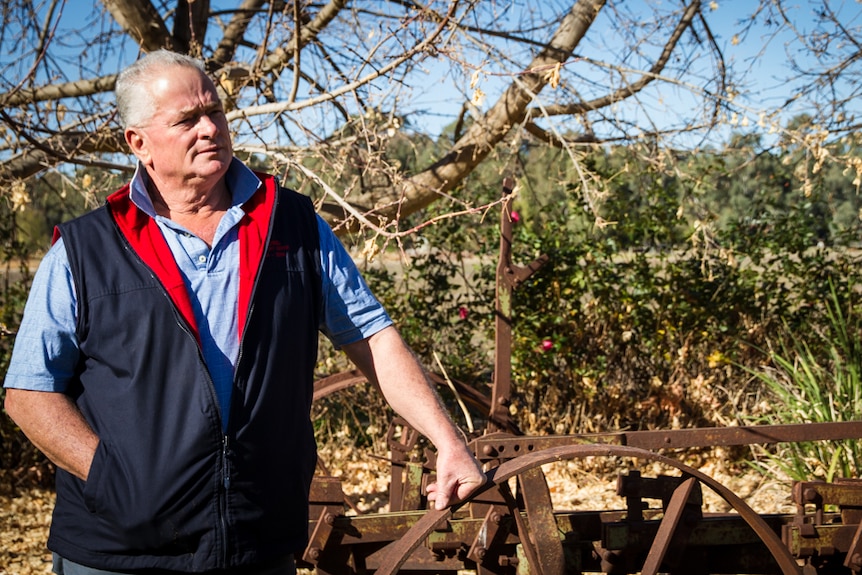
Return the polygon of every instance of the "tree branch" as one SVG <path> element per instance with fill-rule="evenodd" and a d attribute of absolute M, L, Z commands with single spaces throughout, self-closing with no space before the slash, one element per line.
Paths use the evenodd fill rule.
<path fill-rule="evenodd" d="M 87 96 L 110 91 L 114 89 L 117 75 L 109 75 L 104 77 L 88 80 L 81 80 L 31 89 L 20 89 L 0 95 L 0 107 L 6 108 L 15 107 L 38 102 L 66 98 Z"/>
<path fill-rule="evenodd" d="M 630 97 L 642 90 L 657 78 L 666 65 L 683 33 L 690 27 L 693 20 L 700 10 L 700 0 L 694 0 L 686 9 L 666 44 L 660 56 L 647 73 L 643 74 L 638 80 L 602 97 L 588 101 L 566 104 L 545 106 L 542 110 L 536 109 L 529 110 L 526 117 L 531 120 L 543 115 L 576 115 L 603 108 Z"/>
<path fill-rule="evenodd" d="M 536 71 L 549 69 L 568 58 L 584 36 L 605 4 L 605 0 L 579 0 L 562 20 L 551 41 L 532 61 L 524 74 L 517 76 L 501 97 L 480 121 L 475 122 L 449 153 L 426 170 L 405 181 L 402 192 L 405 200 L 399 207 L 401 215 L 412 213 L 427 206 L 437 198 L 437 194 L 449 192 L 480 163 L 484 160 L 496 144 L 500 142 L 514 126 L 522 124 L 527 116 L 527 107 L 537 94 L 549 82 L 548 75 Z M 394 212 L 391 208 L 381 213 L 384 218 L 390 216 Z"/>
<path fill-rule="evenodd" d="M 105 7 L 121 27 L 147 52 L 165 48 L 176 51 L 181 51 L 181 47 L 170 34 L 163 20 L 150 0 L 101 0 Z"/>
<path fill-rule="evenodd" d="M 233 59 L 237 47 L 242 40 L 254 14 L 263 6 L 266 0 L 244 0 L 236 12 L 225 30 L 222 38 L 213 54 L 212 61 L 217 65 L 214 67 L 220 67 L 226 64 Z"/>

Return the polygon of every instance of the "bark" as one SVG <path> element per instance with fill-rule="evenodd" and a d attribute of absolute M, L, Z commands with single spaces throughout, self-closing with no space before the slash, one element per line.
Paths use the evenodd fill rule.
<path fill-rule="evenodd" d="M 576 115 L 603 108 L 630 97 L 641 91 L 652 82 L 657 79 L 666 65 L 684 32 L 689 28 L 700 9 L 700 0 L 694 0 L 686 9 L 659 57 L 649 71 L 643 75 L 637 80 L 603 97 L 584 102 L 580 102 L 563 105 L 555 105 L 545 106 L 542 110 L 532 109 L 528 111 L 527 118 L 532 119 L 546 114 L 550 116 L 561 115 Z"/>
<path fill-rule="evenodd" d="M 210 0 L 179 0 L 176 14 L 173 37 L 179 50 L 197 57 L 201 56 L 201 46 L 205 37 L 210 10 Z"/>
<path fill-rule="evenodd" d="M 239 44 L 243 39 L 246 31 L 254 13 L 264 5 L 265 0 L 244 0 L 226 28 L 224 34 L 215 51 L 212 60 L 219 68 L 233 59 L 236 49 Z"/>
<path fill-rule="evenodd" d="M 42 171 L 48 166 L 56 165 L 59 158 L 72 163 L 87 163 L 83 158 L 86 154 L 95 153 L 128 153 L 125 143 L 119 130 L 111 131 L 107 129 L 96 133 L 83 134 L 81 133 L 60 135 L 42 142 L 33 142 L 32 148 L 8 159 L 0 164 L 0 185 L 4 186 L 13 181 L 30 177 Z M 75 160 L 81 158 L 80 162 Z"/>
<path fill-rule="evenodd" d="M 547 71 L 568 58 L 584 36 L 605 4 L 605 0 L 579 0 L 561 22 L 550 42 L 533 60 L 526 69 L 525 73 L 516 78 L 502 96 L 480 121 L 475 122 L 455 144 L 452 150 L 426 170 L 405 181 L 398 192 L 404 201 L 394 205 L 390 203 L 384 208 L 373 211 L 371 215 L 384 220 L 413 213 L 431 204 L 442 194 L 448 193 L 470 174 L 509 133 L 512 129 L 525 121 L 529 104 L 548 82 Z M 326 211 L 338 213 L 338 207 L 328 206 Z"/>
<path fill-rule="evenodd" d="M 60 84 L 46 86 L 34 89 L 20 89 L 0 95 L 0 107 L 5 109 L 43 101 L 56 100 L 64 98 L 87 96 L 113 90 L 118 75 L 110 75 L 99 78 L 88 80 L 82 80 Z"/>
<path fill-rule="evenodd" d="M 163 48 L 179 51 L 179 46 L 168 31 L 167 27 L 158 12 L 149 0 L 102 0 L 103 4 L 113 17 L 140 46 L 146 52 L 154 51 Z"/>

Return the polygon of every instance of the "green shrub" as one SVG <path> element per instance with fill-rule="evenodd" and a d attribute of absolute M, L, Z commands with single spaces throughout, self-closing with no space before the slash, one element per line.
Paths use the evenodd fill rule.
<path fill-rule="evenodd" d="M 825 322 L 813 331 L 801 332 L 788 326 L 766 354 L 770 363 L 762 368 L 746 368 L 763 386 L 769 409 L 754 421 L 771 424 L 857 421 L 862 411 L 862 346 L 859 308 L 833 288 L 826 303 Z M 785 443 L 772 449 L 758 448 L 756 452 L 764 458 L 751 464 L 766 472 L 781 474 L 797 480 L 820 478 L 830 482 L 837 477 L 848 478 L 858 477 L 862 467 L 862 443 L 857 440 Z"/>

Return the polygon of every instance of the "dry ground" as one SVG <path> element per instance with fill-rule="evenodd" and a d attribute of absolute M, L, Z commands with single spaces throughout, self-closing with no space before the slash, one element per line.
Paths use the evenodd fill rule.
<path fill-rule="evenodd" d="M 14 493 L 7 487 L 0 490 L 0 575 L 29 575 L 50 573 L 50 554 L 44 549 L 54 498 L 51 490 L 34 488 Z M 608 463 L 584 461 L 556 464 L 545 468 L 556 507 L 567 509 L 620 509 L 624 507 L 622 500 L 614 494 L 615 471 L 607 469 Z M 766 479 L 756 473 L 726 466 L 719 454 L 699 467 L 701 471 L 730 488 L 759 513 L 791 513 L 795 510 L 789 500 L 790 482 Z M 386 512 L 389 464 L 378 459 L 363 459 L 346 449 L 345 452 L 324 454 L 326 461 L 345 461 L 340 471 L 333 472 L 343 478 L 345 493 L 362 512 Z M 713 512 L 728 511 L 728 506 L 708 489 L 704 489 L 705 510 Z M 664 471 L 654 466 L 640 467 L 643 476 L 654 476 Z M 8 485 L 9 481 L 1 481 L 0 486 Z"/>

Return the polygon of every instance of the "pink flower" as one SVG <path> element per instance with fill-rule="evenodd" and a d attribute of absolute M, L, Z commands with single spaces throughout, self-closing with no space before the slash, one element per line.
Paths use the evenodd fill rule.
<path fill-rule="evenodd" d="M 460 306 L 458 312 L 459 316 L 461 320 L 466 320 L 468 316 L 468 310 L 466 307 Z"/>
<path fill-rule="evenodd" d="M 514 223 L 518 223 L 520 220 L 520 216 L 518 212 L 516 211 L 512 211 L 511 214 L 511 218 L 513 222 Z"/>
<path fill-rule="evenodd" d="M 548 339 L 544 339 L 541 343 L 541 347 L 543 352 L 545 352 L 549 351 L 553 348 L 553 344 L 552 340 Z"/>

